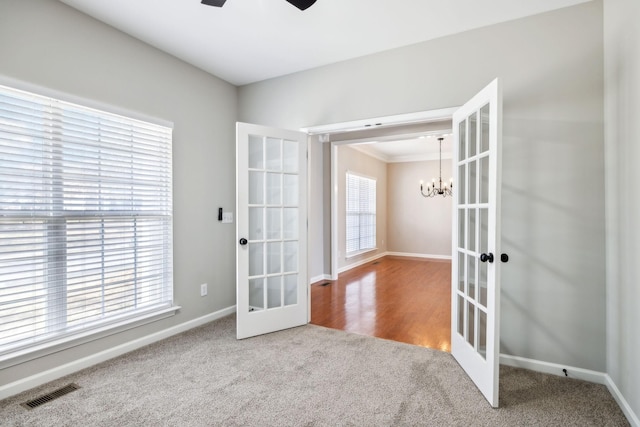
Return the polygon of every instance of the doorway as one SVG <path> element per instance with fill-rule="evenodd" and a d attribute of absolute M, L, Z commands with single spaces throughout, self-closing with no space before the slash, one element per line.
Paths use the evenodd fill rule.
<path fill-rule="evenodd" d="M 379 121 L 371 126 L 361 123 L 351 129 L 345 126 L 336 131 L 315 132 L 330 150 L 331 180 L 330 186 L 331 200 L 331 276 L 311 285 L 311 323 L 446 351 L 450 351 L 451 249 L 451 198 L 426 199 L 420 196 L 419 180 L 423 179 L 429 183 L 438 176 L 437 166 L 439 158 L 437 136 L 447 136 L 443 158 L 447 185 L 451 174 L 451 116 L 453 109 L 422 113 L 427 117 L 407 124 L 376 125 Z M 412 207 L 399 207 L 391 216 L 391 211 L 398 201 L 384 201 L 391 206 L 385 220 L 416 224 L 416 219 L 401 218 L 400 211 L 418 216 L 428 203 L 448 204 L 447 216 L 434 221 L 426 217 L 417 219 L 421 224 L 413 228 L 384 226 L 390 231 L 379 236 L 375 250 L 349 258 L 344 257 L 344 219 L 339 218 L 344 212 L 344 193 L 336 190 L 344 187 L 344 164 L 339 167 L 340 155 L 346 147 L 355 148 L 361 156 L 365 154 L 392 166 L 398 178 L 404 180 L 403 193 L 389 189 L 397 197 L 411 198 Z M 419 239 L 420 225 L 435 225 L 446 232 L 446 243 L 437 250 L 425 250 L 422 243 L 430 238 Z M 397 172 L 410 164 L 417 170 L 430 163 L 429 170 L 416 177 L 407 178 L 407 173 Z M 431 148 L 430 154 L 411 152 L 410 147 L 421 146 Z M 407 235 L 415 239 L 414 244 L 401 244 L 393 239 L 408 241 Z M 347 168 L 368 175 L 352 166 Z M 432 214 L 435 209 L 429 209 L 427 215 Z M 329 170 L 325 163 L 325 173 Z"/>

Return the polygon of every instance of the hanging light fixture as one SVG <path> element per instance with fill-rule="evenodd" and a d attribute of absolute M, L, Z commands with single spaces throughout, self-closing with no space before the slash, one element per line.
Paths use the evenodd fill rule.
<path fill-rule="evenodd" d="M 440 154 L 439 158 L 440 166 L 439 182 L 437 188 L 435 177 L 432 181 L 431 185 L 426 185 L 426 192 L 425 194 L 424 181 L 420 181 L 420 190 L 423 197 L 434 197 L 438 195 L 442 195 L 444 197 L 453 195 L 452 191 L 453 187 L 452 179 L 450 179 L 449 184 L 443 184 L 442 175 L 442 145 L 443 137 L 439 137 L 438 139 L 440 146 Z"/>

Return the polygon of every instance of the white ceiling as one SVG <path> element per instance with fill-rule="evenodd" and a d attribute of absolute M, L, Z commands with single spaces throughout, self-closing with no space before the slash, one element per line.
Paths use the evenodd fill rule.
<path fill-rule="evenodd" d="M 424 41 L 472 29 L 585 2 L 590 0 L 319 0 L 306 11 L 300 11 L 284 0 L 228 0 L 222 9 L 203 5 L 197 0 L 59 0 L 64 3 L 235 85 L 241 85 Z"/>
<path fill-rule="evenodd" d="M 387 163 L 393 163 L 414 161 L 435 160 L 439 159 L 440 155 L 440 145 L 437 137 L 443 137 L 442 148 L 442 159 L 450 159 L 452 155 L 452 145 L 451 147 L 452 135 L 449 133 L 432 133 L 423 137 L 388 141 L 373 141 L 350 145 L 352 147 Z"/>

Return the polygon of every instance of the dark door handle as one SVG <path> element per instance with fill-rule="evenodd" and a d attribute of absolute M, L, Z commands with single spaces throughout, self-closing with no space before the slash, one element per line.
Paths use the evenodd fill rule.
<path fill-rule="evenodd" d="M 248 242 L 249 241 L 245 238 L 241 238 L 239 241 L 240 245 L 244 245 L 243 246 L 247 244 Z"/>
<path fill-rule="evenodd" d="M 508 254 L 504 253 L 502 253 L 500 258 L 501 260 L 501 262 L 505 263 L 509 261 L 509 257 Z"/>
<path fill-rule="evenodd" d="M 482 262 L 486 262 L 493 263 L 494 259 L 494 257 L 492 253 L 487 254 L 483 253 L 480 256 L 481 263 Z"/>

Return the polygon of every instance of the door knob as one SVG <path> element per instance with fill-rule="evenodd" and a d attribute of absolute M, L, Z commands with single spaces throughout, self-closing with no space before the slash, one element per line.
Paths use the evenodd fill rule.
<path fill-rule="evenodd" d="M 483 253 L 480 256 L 481 263 L 482 262 L 486 262 L 493 263 L 494 259 L 494 257 L 492 253 L 487 254 Z"/>
<path fill-rule="evenodd" d="M 239 241 L 240 245 L 244 245 L 243 246 L 247 244 L 248 242 L 249 241 L 245 238 L 241 238 Z"/>

